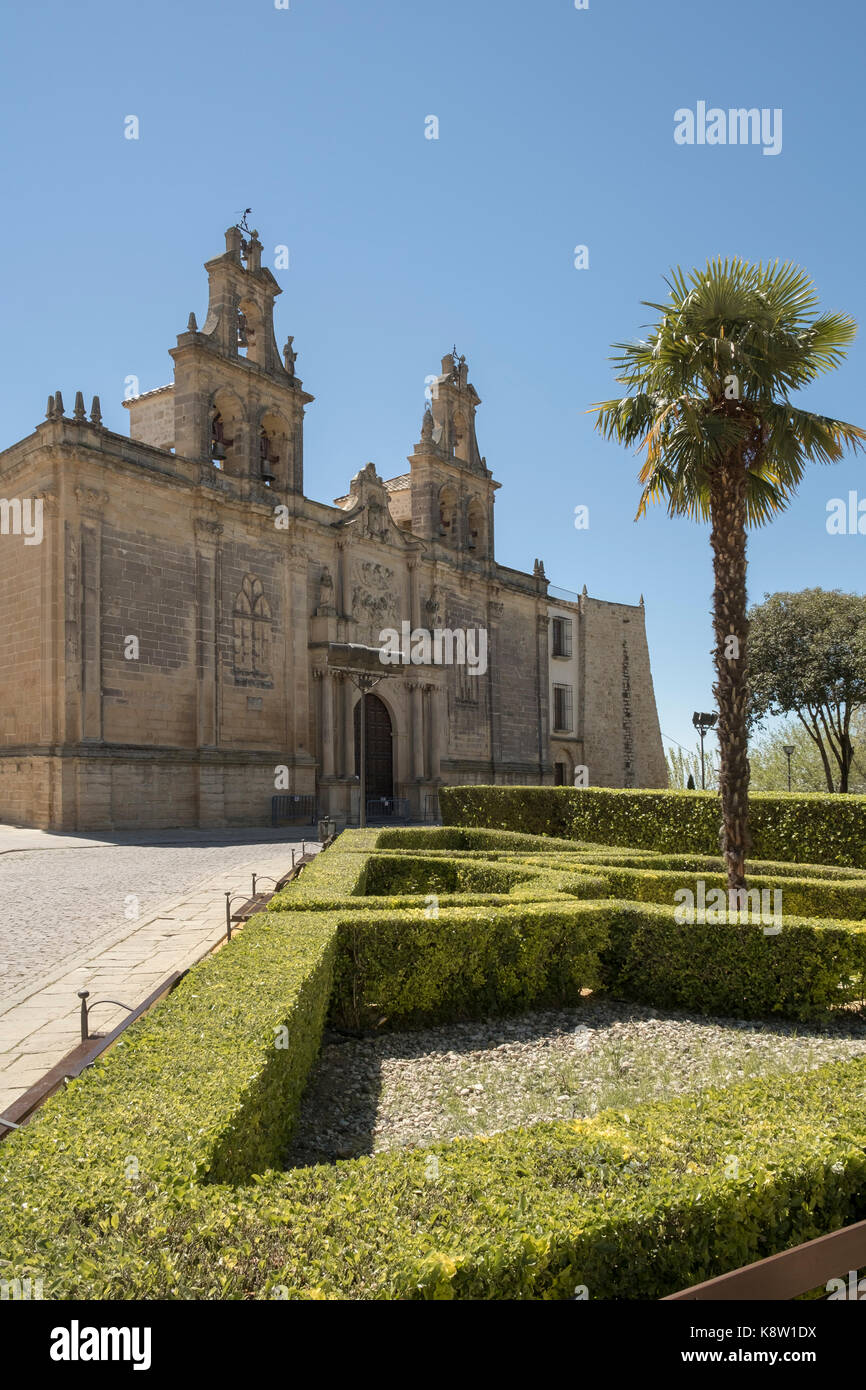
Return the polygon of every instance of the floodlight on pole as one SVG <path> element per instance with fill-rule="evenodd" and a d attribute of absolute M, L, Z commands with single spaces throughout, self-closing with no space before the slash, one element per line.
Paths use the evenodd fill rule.
<path fill-rule="evenodd" d="M 700 738 L 701 760 L 701 776 L 702 790 L 705 790 L 705 773 L 704 740 L 705 734 L 716 725 L 718 718 L 717 712 L 694 712 L 692 720 L 694 727 L 698 730 Z"/>

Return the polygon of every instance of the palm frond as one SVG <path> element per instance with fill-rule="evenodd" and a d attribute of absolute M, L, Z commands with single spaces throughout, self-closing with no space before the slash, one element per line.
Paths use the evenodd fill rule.
<path fill-rule="evenodd" d="M 666 277 L 669 302 L 642 301 L 658 318 L 643 339 L 612 344 L 616 380 L 625 393 L 619 398 L 594 404 L 596 427 L 604 437 L 644 451 L 638 517 L 650 503 L 665 501 L 669 512 L 707 518 L 710 480 L 714 469 L 739 457 L 748 468 L 747 511 L 750 525 L 761 525 L 789 503 L 809 463 L 836 463 L 848 448 L 859 449 L 866 443 L 866 429 L 805 411 L 791 404 L 790 395 L 841 364 L 856 333 L 856 322 L 847 314 L 820 312 L 818 293 L 807 273 L 793 262 L 748 263 L 739 258 L 716 258 L 689 272 L 675 266 Z"/>

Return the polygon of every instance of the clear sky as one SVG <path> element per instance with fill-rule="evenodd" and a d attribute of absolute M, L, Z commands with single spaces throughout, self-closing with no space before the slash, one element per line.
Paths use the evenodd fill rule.
<path fill-rule="evenodd" d="M 420 431 L 425 381 L 455 342 L 483 402 L 478 419 L 479 445 L 498 481 L 497 558 L 524 570 L 541 556 L 553 585 L 632 603 L 643 593 L 662 731 L 692 747 L 691 712 L 711 707 L 710 553 L 706 528 L 657 513 L 635 524 L 638 460 L 595 436 L 587 405 L 616 393 L 609 356 L 611 342 L 638 335 L 649 317 L 640 300 L 665 298 L 664 273 L 718 255 L 797 260 L 814 277 L 826 307 L 852 312 L 865 331 L 863 7 L 858 0 L 593 0 L 581 11 L 569 0 L 293 0 L 282 10 L 271 0 L 92 0 L 74 4 L 45 1 L 6 6 L 0 62 L 0 178 L 6 210 L 0 229 L 5 314 L 2 448 L 40 422 L 49 391 L 99 393 L 108 427 L 127 433 L 123 382 L 135 374 L 143 391 L 171 380 L 170 349 L 193 309 L 202 323 L 207 299 L 202 261 L 224 250 L 223 231 L 249 205 L 271 266 L 276 245 L 290 248 L 277 307 L 278 340 L 293 332 L 300 376 L 316 398 L 307 415 L 306 492 L 329 502 L 368 459 L 387 477 L 401 472 Z M 817 585 L 863 591 L 866 536 L 829 536 L 825 504 L 855 488 L 866 499 L 866 461 L 853 457 L 833 469 L 815 469 L 788 514 L 750 541 L 750 595 Z M 782 152 L 765 156 L 760 145 L 676 145 L 674 112 L 709 107 L 782 108 Z M 863 336 L 842 368 L 809 391 L 806 405 L 865 425 Z M 574 508 L 590 507 L 589 530 L 574 529 Z M 574 268 L 576 245 L 588 246 L 589 269 Z M 139 117 L 139 139 L 124 138 L 126 117 Z M 438 140 L 424 138 L 428 116 L 439 118 Z"/>

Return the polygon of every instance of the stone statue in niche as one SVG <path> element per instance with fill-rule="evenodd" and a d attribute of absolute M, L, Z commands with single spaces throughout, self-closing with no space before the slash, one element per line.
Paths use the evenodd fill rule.
<path fill-rule="evenodd" d="M 387 535 L 388 529 L 388 510 L 379 501 L 373 500 L 367 505 L 366 526 L 367 534 L 372 537 L 383 537 Z"/>
<path fill-rule="evenodd" d="M 334 583 L 329 569 L 326 565 L 320 574 L 317 614 L 321 616 L 333 616 L 336 611 L 334 604 Z"/>

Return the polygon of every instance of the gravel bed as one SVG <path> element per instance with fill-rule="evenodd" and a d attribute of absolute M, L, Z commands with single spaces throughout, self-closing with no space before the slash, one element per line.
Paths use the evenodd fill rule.
<path fill-rule="evenodd" d="M 801 1024 L 694 1018 L 685 1014 L 602 1000 L 588 1000 L 575 1008 L 537 1012 L 512 1018 L 454 1024 L 408 1033 L 350 1039 L 327 1031 L 306 1092 L 287 1158 L 289 1168 L 400 1147 L 423 1147 L 456 1137 L 489 1134 L 519 1125 L 589 1115 L 607 1107 L 629 1105 L 786 1071 L 799 1071 L 866 1053 L 866 1018 L 849 1012 L 819 1029 Z"/>

